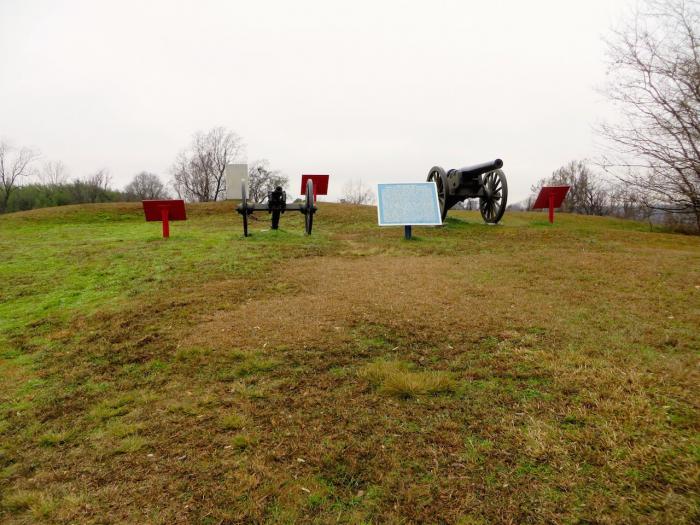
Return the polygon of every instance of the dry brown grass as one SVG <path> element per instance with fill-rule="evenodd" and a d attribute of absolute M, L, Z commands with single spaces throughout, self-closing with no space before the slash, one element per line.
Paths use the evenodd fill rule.
<path fill-rule="evenodd" d="M 456 222 L 441 230 L 417 231 L 419 241 L 402 243 L 399 230 L 375 231 L 373 209 L 351 209 L 359 225 L 350 225 L 350 208 L 323 206 L 318 225 L 319 242 L 254 232 L 247 258 L 272 255 L 283 242 L 295 259 L 279 258 L 275 273 L 224 273 L 206 283 L 185 271 L 153 293 L 138 296 L 98 313 L 82 314 L 15 336 L 11 344 L 34 359 L 27 364 L 6 358 L 0 449 L 0 490 L 12 496 L 0 510 L 0 520 L 15 524 L 43 520 L 66 523 L 126 522 L 131 523 L 693 523 L 697 519 L 700 284 L 700 247 L 696 239 L 624 229 L 624 224 L 563 216 L 557 229 L 528 223 L 528 215 L 507 216 L 505 227 L 491 228 Z M 230 228 L 211 208 L 188 227 Z M 226 251 L 245 241 L 232 237 Z M 300 218 L 288 217 L 291 231 Z"/>

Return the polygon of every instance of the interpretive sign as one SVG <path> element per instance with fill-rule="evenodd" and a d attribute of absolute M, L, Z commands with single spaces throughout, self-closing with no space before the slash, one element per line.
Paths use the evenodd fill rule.
<path fill-rule="evenodd" d="M 243 182 L 248 188 L 248 168 L 247 164 L 227 164 L 225 168 L 226 190 L 226 198 L 229 199 L 241 200 L 243 197 L 241 192 L 242 184 Z"/>
<path fill-rule="evenodd" d="M 540 209 L 549 208 L 549 222 L 554 223 L 554 209 L 561 207 L 564 199 L 570 188 L 567 184 L 561 186 L 546 186 L 542 187 L 532 208 L 535 209 Z"/>
<path fill-rule="evenodd" d="M 146 220 L 147 222 L 162 221 L 163 225 L 162 228 L 164 238 L 169 238 L 169 221 L 186 220 L 186 214 L 184 200 L 144 200 L 142 202 Z"/>
<path fill-rule="evenodd" d="M 380 226 L 423 225 L 441 225 L 442 223 L 436 184 L 432 182 L 421 182 L 417 183 L 394 183 L 378 184 L 378 221 Z"/>
<path fill-rule="evenodd" d="M 302 174 L 301 188 L 300 193 L 301 195 L 305 195 L 306 189 L 306 185 L 308 180 L 312 180 L 313 184 L 314 198 L 315 203 L 317 195 L 327 195 L 328 191 L 329 175 L 325 174 Z"/>

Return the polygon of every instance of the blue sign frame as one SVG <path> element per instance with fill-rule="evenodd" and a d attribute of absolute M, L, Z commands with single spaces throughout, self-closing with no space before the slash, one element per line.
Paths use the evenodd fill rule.
<path fill-rule="evenodd" d="M 439 203 L 436 182 L 418 182 L 416 183 L 386 183 L 378 184 L 377 192 L 378 198 L 378 226 L 407 226 L 411 225 L 424 226 L 442 225 L 442 220 Z"/>

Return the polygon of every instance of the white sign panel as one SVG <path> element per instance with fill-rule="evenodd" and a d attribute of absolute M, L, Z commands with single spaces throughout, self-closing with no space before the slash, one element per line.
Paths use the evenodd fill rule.
<path fill-rule="evenodd" d="M 442 225 L 437 189 L 435 182 L 420 182 L 418 183 L 394 183 L 378 184 L 378 221 L 380 226 L 421 225 Z"/>
<path fill-rule="evenodd" d="M 247 191 L 248 187 L 248 168 L 247 164 L 227 164 L 225 169 L 226 189 L 226 199 L 235 199 L 239 200 L 242 199 L 241 188 L 242 183 L 245 182 Z"/>

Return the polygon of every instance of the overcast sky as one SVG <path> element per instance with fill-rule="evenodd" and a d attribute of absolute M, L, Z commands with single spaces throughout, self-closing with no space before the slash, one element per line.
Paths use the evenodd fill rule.
<path fill-rule="evenodd" d="M 222 125 L 240 134 L 247 145 L 247 161 L 263 158 L 289 176 L 292 190 L 297 191 L 301 173 L 331 173 L 330 196 L 339 197 L 345 180 L 361 177 L 366 183 L 424 180 L 431 166 L 457 167 L 501 157 L 509 183 L 511 203 L 527 196 L 530 185 L 569 160 L 594 156 L 597 151 L 593 125 L 609 111 L 597 89 L 605 80 L 604 38 L 623 12 L 626 0 L 428 1 L 419 2 L 303 0 L 285 1 L 134 1 L 0 0 L 0 138 L 39 149 L 47 160 L 63 160 L 72 176 L 83 176 L 105 166 L 117 186 L 124 186 L 138 171 L 150 170 L 167 180 L 171 163 L 195 131 Z"/>

